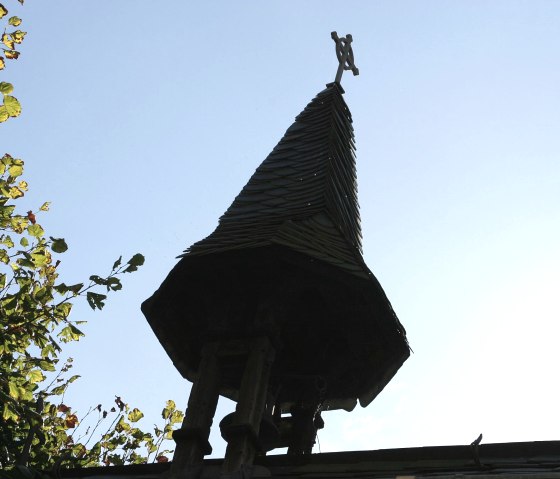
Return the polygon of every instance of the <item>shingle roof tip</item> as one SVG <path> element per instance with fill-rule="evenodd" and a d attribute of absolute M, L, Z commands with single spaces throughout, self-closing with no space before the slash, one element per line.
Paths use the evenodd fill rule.
<path fill-rule="evenodd" d="M 246 185 L 219 221 L 219 225 L 211 235 L 191 246 L 182 256 L 209 254 L 276 244 L 280 244 L 322 259 L 334 265 L 365 274 L 369 273 L 361 257 L 361 232 L 357 190 L 354 136 L 351 113 L 342 96 L 344 91 L 338 83 L 330 83 L 306 107 L 297 117 L 273 150 L 257 169 Z M 300 232 L 291 238 L 286 235 L 287 230 Z"/>

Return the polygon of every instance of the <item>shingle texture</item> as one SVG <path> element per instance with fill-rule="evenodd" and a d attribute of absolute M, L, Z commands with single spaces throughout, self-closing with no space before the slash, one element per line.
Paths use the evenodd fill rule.
<path fill-rule="evenodd" d="M 343 90 L 337 83 L 331 83 L 311 101 L 299 115 L 278 144 L 260 166 L 220 220 L 217 228 L 211 235 L 190 247 L 184 255 L 199 255 L 278 244 L 319 259 L 358 275 L 366 276 L 370 274 L 361 257 L 361 231 L 358 207 L 353 128 L 351 114 L 342 96 Z"/>

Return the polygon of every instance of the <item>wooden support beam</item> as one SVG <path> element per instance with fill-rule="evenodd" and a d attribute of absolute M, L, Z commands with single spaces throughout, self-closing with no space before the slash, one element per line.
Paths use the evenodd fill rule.
<path fill-rule="evenodd" d="M 171 471 L 173 477 L 180 478 L 197 478 L 201 469 L 204 456 L 210 454 L 212 449 L 208 441 L 210 430 L 215 413 L 219 396 L 220 376 L 220 369 L 217 355 L 218 343 L 209 343 L 203 348 L 201 361 L 196 379 L 193 383 L 184 420 L 180 429 L 174 431 L 173 437 L 177 445 L 175 451 Z"/>
<path fill-rule="evenodd" d="M 222 478 L 237 477 L 245 477 L 244 474 L 250 474 L 256 452 L 259 450 L 258 438 L 260 426 L 268 392 L 268 384 L 271 368 L 274 358 L 274 350 L 268 338 L 263 337 L 251 340 L 250 349 L 240 386 L 238 402 L 232 424 L 224 431 L 228 444 L 222 470 Z"/>

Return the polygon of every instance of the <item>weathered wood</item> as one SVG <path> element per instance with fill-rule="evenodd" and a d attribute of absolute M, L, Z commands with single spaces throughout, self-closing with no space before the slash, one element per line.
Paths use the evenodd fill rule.
<path fill-rule="evenodd" d="M 190 393 L 187 410 L 181 428 L 173 432 L 173 437 L 177 445 L 174 454 L 172 468 L 172 475 L 176 477 L 196 477 L 202 464 L 204 456 L 210 454 L 212 450 L 208 440 L 219 397 L 220 377 L 220 371 L 217 354 L 218 343 L 209 343 L 203 349 L 197 378 L 194 382 Z"/>
<path fill-rule="evenodd" d="M 225 478 L 242 471 L 247 471 L 252 466 L 255 455 L 259 447 L 258 442 L 259 429 L 266 402 L 270 372 L 274 356 L 274 350 L 268 338 L 262 337 L 252 341 L 251 350 L 248 356 L 240 387 L 239 398 L 233 422 L 225 433 L 228 443 L 222 471 Z"/>

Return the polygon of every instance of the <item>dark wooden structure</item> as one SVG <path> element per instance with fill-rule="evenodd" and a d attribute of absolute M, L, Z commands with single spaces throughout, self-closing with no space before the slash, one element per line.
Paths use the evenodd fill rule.
<path fill-rule="evenodd" d="M 274 479 L 435 479 L 560 479 L 560 441 L 482 444 L 475 450 L 471 445 L 437 446 L 363 451 L 353 451 L 317 454 L 302 456 L 276 455 L 256 458 L 255 477 L 267 477 Z M 67 479 L 163 479 L 167 478 L 170 470 L 170 463 L 119 466 L 61 470 L 58 476 Z M 203 469 L 203 479 L 219 479 L 224 459 L 205 459 Z"/>
<path fill-rule="evenodd" d="M 308 104 L 222 217 L 214 233 L 189 248 L 155 294 L 141 306 L 153 330 L 181 374 L 193 383 L 184 426 L 174 434 L 177 444 L 173 468 L 175 475 L 197 476 L 203 457 L 211 451 L 208 437 L 219 394 L 238 402 L 236 411 L 221 422 L 221 431 L 228 444 L 223 467 L 223 476 L 248 474 L 257 453 L 287 445 L 290 454 L 310 454 L 318 428 L 323 426 L 321 411 L 340 408 L 351 411 L 358 400 L 365 408 L 386 385 L 409 355 L 405 332 L 381 287 L 362 259 L 360 221 L 358 208 L 352 120 L 339 81 L 329 84 Z M 355 70 L 348 36 L 342 41 L 333 35 L 343 69 Z"/>

